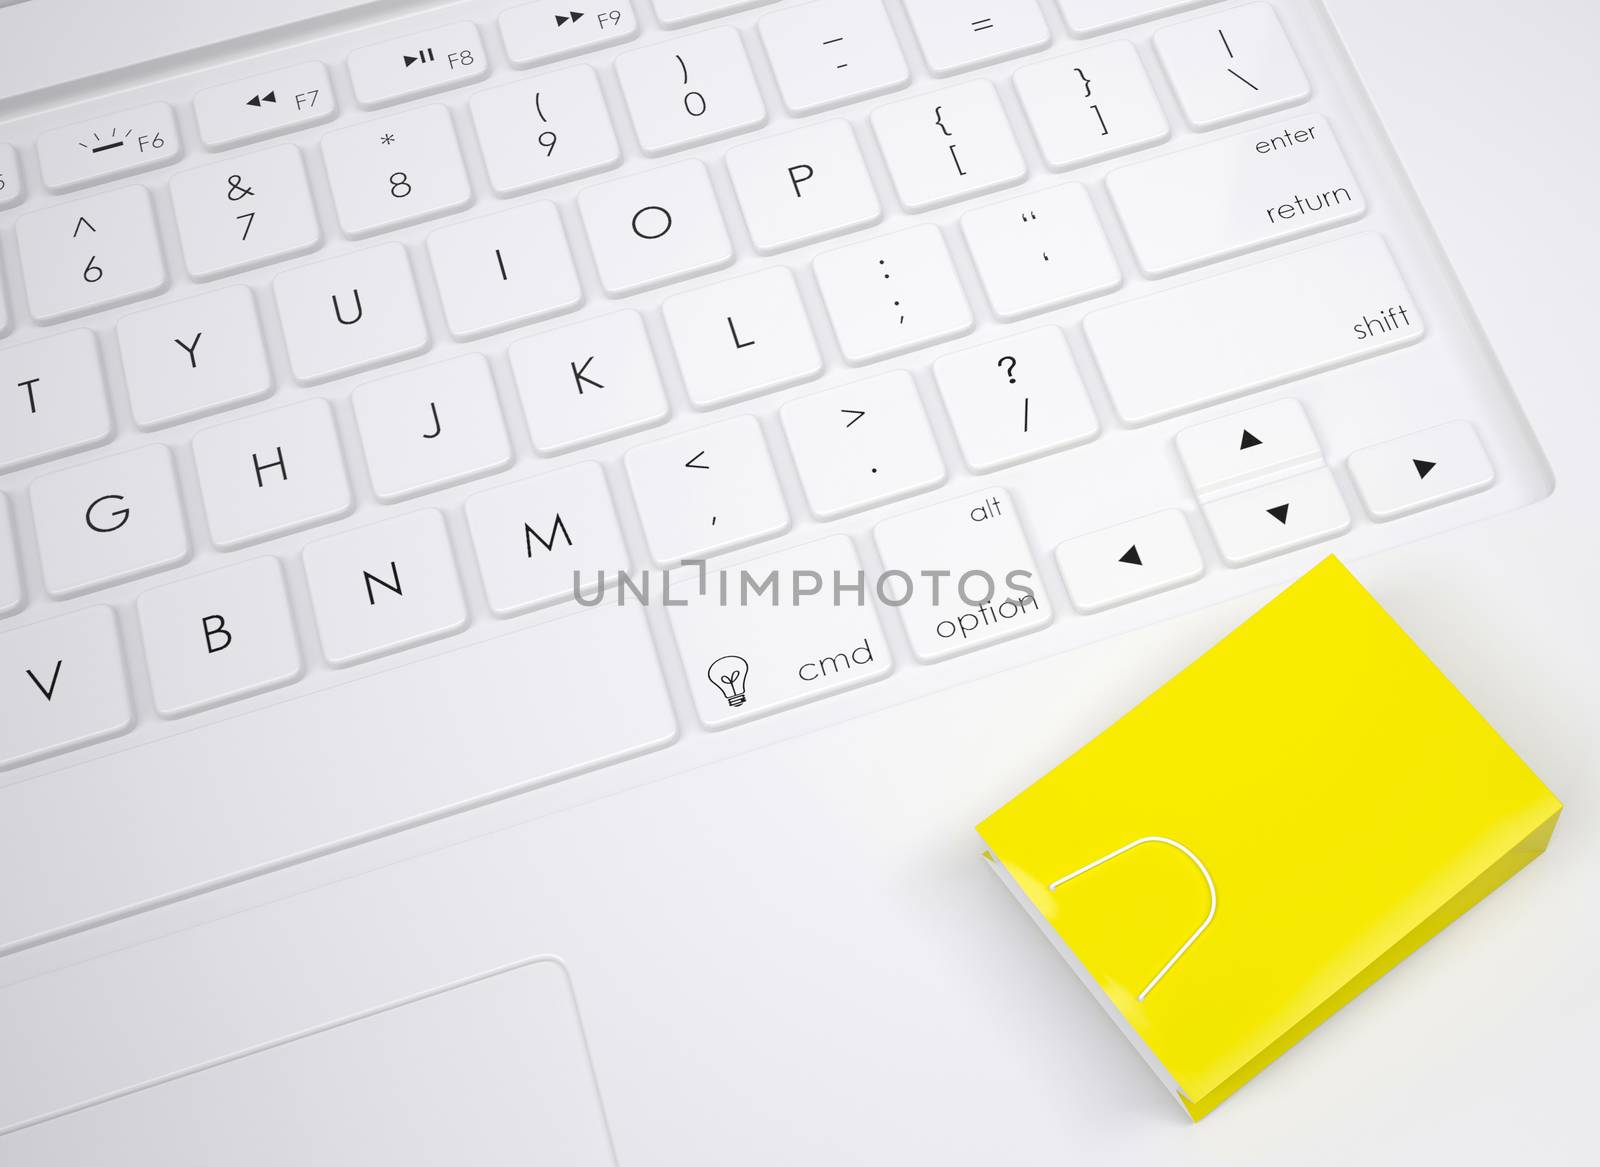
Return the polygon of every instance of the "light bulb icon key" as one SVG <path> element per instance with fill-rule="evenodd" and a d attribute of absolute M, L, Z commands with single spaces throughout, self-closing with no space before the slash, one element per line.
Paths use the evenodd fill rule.
<path fill-rule="evenodd" d="M 708 670 L 708 678 L 718 689 L 727 700 L 729 705 L 736 707 L 743 704 L 746 698 L 746 685 L 749 668 L 748 662 L 744 658 L 734 655 L 720 657 L 711 664 Z"/>

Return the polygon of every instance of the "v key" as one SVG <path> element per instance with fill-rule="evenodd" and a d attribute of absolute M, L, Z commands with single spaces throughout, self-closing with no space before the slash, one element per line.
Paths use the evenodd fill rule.
<path fill-rule="evenodd" d="M 56 661 L 48 687 L 43 683 L 32 669 L 26 670 L 28 676 L 39 691 L 44 697 L 46 701 L 52 701 L 63 665 L 63 660 L 59 659 Z"/>
<path fill-rule="evenodd" d="M 127 674 L 114 613 L 105 606 L 93 606 L 15 629 L 0 623 L 0 773 L 32 761 L 128 732 L 136 721 L 126 685 Z"/>

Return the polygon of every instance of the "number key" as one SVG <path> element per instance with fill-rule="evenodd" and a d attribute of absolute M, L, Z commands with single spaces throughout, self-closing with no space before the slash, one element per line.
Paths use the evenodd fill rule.
<path fill-rule="evenodd" d="M 449 113 L 443 106 L 429 106 L 335 131 L 322 140 L 322 150 L 341 228 L 354 239 L 457 210 L 471 202 L 471 191 Z"/>
<path fill-rule="evenodd" d="M 75 202 L 60 204 L 25 215 L 18 220 L 17 231 L 23 277 L 32 314 L 40 323 L 50 323 L 160 292 L 168 282 L 149 192 L 134 184 Z"/>
<path fill-rule="evenodd" d="M 470 106 L 491 186 L 502 197 L 528 191 L 612 168 L 620 163 L 621 154 L 594 69 L 581 65 L 474 94 Z"/>
<path fill-rule="evenodd" d="M 737 29 L 721 27 L 622 55 L 617 62 L 618 75 L 644 152 L 654 155 L 709 141 L 762 125 L 767 113 Z"/>
<path fill-rule="evenodd" d="M 181 173 L 172 180 L 171 192 L 185 263 L 194 279 L 208 279 L 310 251 L 321 242 L 321 233 L 299 148 L 283 145 Z"/>

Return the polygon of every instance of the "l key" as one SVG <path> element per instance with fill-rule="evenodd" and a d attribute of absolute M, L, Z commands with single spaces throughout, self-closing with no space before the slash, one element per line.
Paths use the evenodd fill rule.
<path fill-rule="evenodd" d="M 134 724 L 115 618 L 110 608 L 97 606 L 0 634 L 0 771 L 126 732 Z"/>

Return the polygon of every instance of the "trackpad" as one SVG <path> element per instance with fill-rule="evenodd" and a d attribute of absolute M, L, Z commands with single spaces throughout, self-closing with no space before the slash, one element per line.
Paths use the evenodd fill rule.
<path fill-rule="evenodd" d="M 73 1112 L 0 1138 L 0 1161 L 64 1167 L 117 1162 L 159 1163 L 166 1167 L 283 1167 L 287 1164 L 327 1167 L 379 1162 L 389 1167 L 436 1167 L 440 1164 L 616 1167 L 570 981 L 561 963 L 541 957 Z"/>

